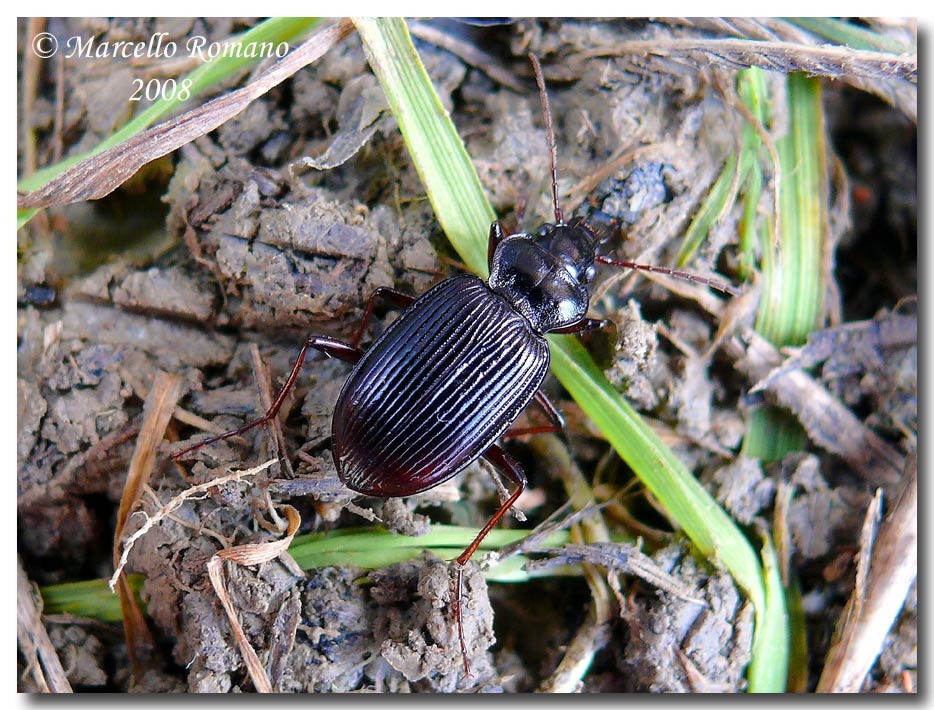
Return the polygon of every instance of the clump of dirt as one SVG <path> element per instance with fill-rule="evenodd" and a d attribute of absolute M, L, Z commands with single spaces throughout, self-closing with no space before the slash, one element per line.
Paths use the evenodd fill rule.
<path fill-rule="evenodd" d="M 628 641 L 620 658 L 620 668 L 628 691 L 637 692 L 736 692 L 743 689 L 745 670 L 751 656 L 753 624 L 753 609 L 740 595 L 728 574 L 708 572 L 692 558 L 683 545 L 675 545 L 660 551 L 653 557 L 662 569 L 675 576 L 694 592 L 695 600 L 688 601 L 661 590 L 656 598 L 643 597 L 629 605 L 622 615 L 628 634 Z"/>

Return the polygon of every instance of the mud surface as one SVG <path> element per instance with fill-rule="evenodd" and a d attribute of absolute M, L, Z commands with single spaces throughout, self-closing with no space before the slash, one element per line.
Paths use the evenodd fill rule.
<path fill-rule="evenodd" d="M 182 377 L 183 395 L 158 456 L 141 506 L 149 514 L 190 486 L 275 458 L 278 462 L 254 479 L 227 484 L 188 501 L 136 542 L 127 571 L 143 576 L 141 595 L 153 643 L 132 673 L 122 626 L 58 614 L 45 618 L 52 644 L 76 690 L 183 692 L 248 692 L 255 688 L 205 568 L 219 549 L 282 538 L 273 518 L 286 502 L 299 509 L 303 534 L 382 524 L 400 535 L 422 535 L 439 522 L 479 530 L 499 500 L 491 478 L 478 465 L 432 492 L 399 502 L 359 498 L 339 484 L 330 451 L 330 417 L 349 365 L 313 355 L 273 426 L 201 450 L 178 466 L 167 455 L 210 431 L 223 432 L 263 414 L 311 333 L 350 339 L 373 290 L 386 285 L 416 295 L 457 269 L 460 261 L 445 240 L 356 35 L 352 36 L 219 129 L 167 157 L 101 202 L 47 210 L 18 233 L 17 388 L 18 552 L 29 579 L 41 586 L 110 577 L 116 513 L 149 393 L 160 370 Z M 551 218 L 548 153 L 540 106 L 524 55 L 533 50 L 546 66 L 566 212 L 599 210 L 624 227 L 618 258 L 671 265 L 683 234 L 733 148 L 740 119 L 717 88 L 733 75 L 715 66 L 586 55 L 593 48 L 690 32 L 686 27 L 640 22 L 521 21 L 487 28 L 441 22 L 436 26 L 482 48 L 528 89 L 520 94 L 435 44 L 416 38 L 416 45 L 501 220 L 530 229 Z M 309 569 L 301 577 L 281 558 L 256 566 L 227 566 L 226 580 L 246 638 L 257 652 L 274 689 L 283 692 L 525 692 L 545 684 L 591 611 L 590 591 L 580 575 L 550 574 L 513 585 L 487 581 L 473 562 L 464 571 L 462 617 L 470 674 L 465 676 L 454 607 L 452 566 L 427 553 L 376 570 L 345 564 Z M 618 345 L 606 375 L 756 542 L 775 516 L 779 490 L 793 491 L 783 517 L 790 543 L 787 557 L 801 590 L 811 663 L 805 687 L 814 689 L 836 620 L 852 588 L 860 528 L 874 490 L 841 458 L 813 444 L 777 463 L 740 455 L 747 413 L 762 397 L 718 348 L 721 322 L 694 300 L 637 275 L 605 273 L 597 281 L 592 311 L 617 323 Z M 849 333 L 829 332 L 796 356 L 823 387 L 901 453 L 913 450 L 917 435 L 917 346 L 910 335 L 916 291 L 916 127 L 876 98 L 840 87 L 825 89 L 830 142 L 855 193 L 850 212 L 834 217 L 840 325 L 876 322 Z M 612 622 L 577 687 L 588 692 L 742 692 L 752 644 L 752 608 L 726 573 L 699 559 L 564 391 L 551 381 L 545 387 L 569 420 L 562 440 L 596 490 L 626 491 L 605 513 L 614 532 L 641 537 L 652 562 L 693 591 L 692 602 L 626 575 Z M 129 117 L 123 89 L 137 69 L 92 61 L 40 66 L 29 116 L 40 164 L 90 149 Z M 253 25 L 248 20 L 71 20 L 49 20 L 49 32 L 137 39 L 165 30 L 169 37 L 224 37 Z M 911 594 L 864 689 L 900 691 L 917 670 L 917 598 Z M 531 529 L 560 507 L 568 497 L 520 438 L 506 446 L 530 476 L 522 524 L 507 515 L 500 527 Z M 689 267 L 694 273 L 734 274 L 739 206 L 715 224 Z M 382 307 L 366 338 L 376 337 L 396 314 Z M 37 689 L 21 654 L 17 670 L 22 691 Z M 19 21 L 21 84 L 27 25 Z M 624 152 L 633 158 L 601 172 Z M 20 138 L 20 172 L 28 157 Z"/>

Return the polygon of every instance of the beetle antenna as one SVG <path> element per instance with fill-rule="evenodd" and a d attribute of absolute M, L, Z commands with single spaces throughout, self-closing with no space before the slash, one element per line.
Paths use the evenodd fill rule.
<path fill-rule="evenodd" d="M 559 204 L 557 177 L 557 152 L 549 103 L 541 67 L 537 58 L 533 53 L 529 53 L 529 58 L 532 63 L 538 87 L 543 110 L 548 144 L 550 153 L 552 180 L 552 191 L 556 224 L 564 224 L 563 212 Z"/>
<path fill-rule="evenodd" d="M 695 274 L 685 271 L 615 259 L 604 256 L 596 256 L 595 261 L 607 265 L 662 274 L 688 281 L 705 285 L 714 289 L 733 296 L 739 296 L 741 292 L 733 286 L 723 281 Z"/>

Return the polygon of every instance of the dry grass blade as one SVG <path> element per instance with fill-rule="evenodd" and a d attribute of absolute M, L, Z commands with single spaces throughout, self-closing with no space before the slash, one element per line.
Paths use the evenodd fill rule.
<path fill-rule="evenodd" d="M 119 543 L 132 510 L 141 498 L 144 486 L 148 483 L 153 467 L 157 450 L 180 397 L 182 381 L 180 377 L 163 372 L 158 372 L 144 404 L 143 422 L 137 440 L 125 483 L 117 516 L 114 545 L 114 565 L 119 562 Z"/>
<path fill-rule="evenodd" d="M 28 579 L 18 559 L 17 564 L 17 630 L 18 644 L 37 685 L 43 692 L 66 693 L 74 692 L 66 676 L 60 660 L 41 621 L 41 598 L 38 592 Z"/>
<path fill-rule="evenodd" d="M 216 556 L 240 565 L 258 565 L 274 559 L 284 552 L 287 551 L 301 523 L 301 519 L 296 509 L 286 504 L 284 508 L 288 524 L 285 536 L 279 540 L 262 543 L 247 543 L 225 550 L 219 551 Z"/>
<path fill-rule="evenodd" d="M 211 558 L 207 564 L 208 573 L 213 587 L 228 617 L 235 638 L 257 692 L 264 693 L 272 693 L 273 689 L 267 674 L 260 661 L 258 656 L 247 639 L 237 618 L 236 612 L 226 587 L 223 568 L 224 560 L 216 555 Z"/>
<path fill-rule="evenodd" d="M 423 40 L 448 51 L 462 59 L 467 64 L 477 68 L 492 79 L 520 94 L 524 93 L 527 89 L 523 82 L 498 59 L 485 52 L 476 45 L 458 38 L 458 37 L 428 24 L 416 21 L 409 21 L 408 26 L 411 34 Z"/>
<path fill-rule="evenodd" d="M 116 570 L 111 585 L 112 590 L 116 587 L 123 613 L 124 626 L 129 656 L 135 672 L 139 671 L 143 656 L 152 645 L 153 641 L 144 617 L 134 595 L 122 573 L 122 568 L 126 558 L 120 554 L 120 544 L 130 513 L 139 501 L 152 472 L 158 447 L 162 440 L 181 393 L 182 380 L 179 376 L 158 372 L 144 404 L 143 420 L 128 471 L 118 512 L 113 547 L 113 559 Z"/>
<path fill-rule="evenodd" d="M 268 675 L 258 656 L 244 633 L 225 583 L 223 565 L 225 560 L 240 565 L 251 565 L 260 564 L 273 559 L 286 552 L 301 522 L 298 512 L 291 506 L 284 507 L 289 526 L 283 539 L 265 543 L 250 543 L 217 552 L 209 561 L 207 565 L 209 576 L 215 591 L 228 617 L 236 641 L 256 690 L 262 693 L 273 693 L 273 688 Z"/>
<path fill-rule="evenodd" d="M 564 693 L 579 692 L 583 684 L 582 680 L 591 666 L 594 657 L 612 638 L 610 623 L 598 623 L 592 619 L 587 619 L 567 646 L 563 656 L 557 668 L 540 686 L 539 692 L 548 693 Z"/>
<path fill-rule="evenodd" d="M 910 588 L 917 576 L 918 529 L 917 508 L 917 460 L 911 459 L 903 487 L 891 511 L 882 524 L 875 544 L 871 545 L 871 535 L 865 534 L 854 590 L 840 618 L 822 675 L 817 687 L 817 692 L 858 692 L 881 650 L 887 634 L 900 612 Z M 874 529 L 877 521 L 871 505 L 865 528 Z"/>
<path fill-rule="evenodd" d="M 893 54 L 826 45 L 814 46 L 790 42 L 756 41 L 740 39 L 705 39 L 659 38 L 651 41 L 631 41 L 612 47 L 594 49 L 578 56 L 585 58 L 597 56 L 652 55 L 663 57 L 685 58 L 700 62 L 714 63 L 731 68 L 744 68 L 754 66 L 784 73 L 801 72 L 843 81 L 859 89 L 876 94 L 903 112 L 913 121 L 917 121 L 917 54 Z"/>
<path fill-rule="evenodd" d="M 143 165 L 167 154 L 218 127 L 242 111 L 252 102 L 308 64 L 319 58 L 352 31 L 353 25 L 348 21 L 340 21 L 321 30 L 246 86 L 214 100 L 182 115 L 153 127 L 108 150 L 93 156 L 71 168 L 33 192 L 18 195 L 18 208 L 36 208 L 100 198 L 107 195 L 135 174 Z"/>
<path fill-rule="evenodd" d="M 687 57 L 720 63 L 735 67 L 759 66 L 766 69 L 788 74 L 798 72 L 835 79 L 847 77 L 866 78 L 898 78 L 917 84 L 917 54 L 897 55 L 832 46 L 811 46 L 782 42 L 754 41 L 734 39 L 659 39 L 655 40 L 623 42 L 612 49 L 601 49 L 585 52 L 584 57 L 654 54 L 658 56 Z"/>

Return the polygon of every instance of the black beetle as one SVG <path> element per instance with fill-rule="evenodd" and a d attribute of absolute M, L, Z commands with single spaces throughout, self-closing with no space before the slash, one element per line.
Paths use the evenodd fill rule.
<path fill-rule="evenodd" d="M 296 380 L 309 349 L 356 364 L 336 401 L 332 422 L 332 454 L 340 480 L 352 491 L 375 497 L 408 496 L 423 492 L 449 479 L 478 458 L 484 458 L 515 485 L 515 489 L 455 561 L 459 568 L 454 614 L 459 623 L 460 569 L 525 489 L 527 478 L 518 464 L 496 443 L 500 438 L 559 430 L 565 425 L 561 414 L 540 389 L 549 369 L 550 355 L 545 333 L 578 333 L 603 326 L 607 322 L 586 318 L 596 262 L 678 276 L 733 293 L 731 286 L 681 271 L 613 259 L 596 253 L 605 235 L 580 217 L 565 223 L 558 199 L 555 142 L 543 77 L 537 59 L 530 54 L 540 92 L 550 152 L 555 222 L 545 224 L 533 234 L 519 232 L 507 236 L 498 220 L 491 225 L 488 246 L 489 281 L 465 274 L 446 279 L 418 298 L 387 288 L 378 289 L 370 298 L 363 318 L 350 343 L 323 336 L 312 336 L 303 347 L 283 389 L 265 415 L 233 431 L 201 441 L 172 455 L 175 460 L 205 445 L 243 433 L 274 418 Z M 378 299 L 386 299 L 405 309 L 365 353 L 358 345 Z M 534 397 L 551 420 L 549 425 L 520 429 L 510 428 Z M 465 670 L 467 654 L 459 627 Z"/>

